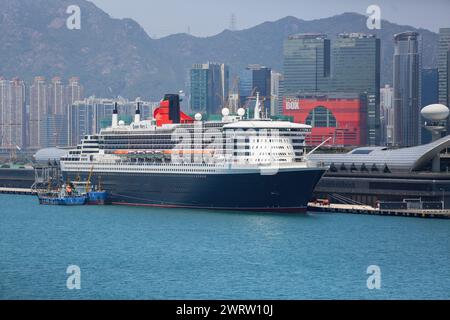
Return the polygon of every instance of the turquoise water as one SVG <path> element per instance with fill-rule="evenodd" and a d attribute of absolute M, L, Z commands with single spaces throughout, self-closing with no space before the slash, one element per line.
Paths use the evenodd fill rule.
<path fill-rule="evenodd" d="M 35 197 L 0 195 L 0 299 L 262 299 L 420 299 L 450 299 L 450 220 L 325 214 L 292 215 L 198 211 L 171 209 L 154 209 L 116 206 L 74 207 L 39 206 Z M 366 283 L 368 276 L 365 271 L 369 265 L 378 265 L 381 271 L 381 290 L 368 290 Z M 69 290 L 66 286 L 68 265 L 78 265 L 81 271 L 81 290 Z"/>

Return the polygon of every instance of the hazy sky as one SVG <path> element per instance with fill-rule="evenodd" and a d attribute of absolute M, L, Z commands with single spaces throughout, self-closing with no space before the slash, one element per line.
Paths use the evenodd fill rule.
<path fill-rule="evenodd" d="M 375 4 L 380 6 L 382 18 L 400 24 L 406 24 L 435 31 L 440 27 L 450 27 L 450 0 L 125 0 L 89 0 L 115 18 L 131 18 L 137 21 L 147 32 L 151 37 L 161 37 L 171 34 L 190 31 L 192 35 L 201 36 L 214 35 L 229 27 L 232 13 L 236 15 L 237 29 L 244 29 L 266 21 L 272 21 L 289 15 L 308 20 L 327 17 L 345 12 L 356 12 L 364 14 L 369 5 Z"/>

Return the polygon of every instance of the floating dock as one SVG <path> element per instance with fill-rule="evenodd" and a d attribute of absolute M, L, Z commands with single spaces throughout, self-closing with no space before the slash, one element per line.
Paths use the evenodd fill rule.
<path fill-rule="evenodd" d="M 30 188 L 12 188 L 0 187 L 0 194 L 8 194 L 27 195 L 36 195 L 37 193 L 36 191 Z"/>
<path fill-rule="evenodd" d="M 435 210 L 413 209 L 402 210 L 398 209 L 380 209 L 369 206 L 360 205 L 342 204 L 328 204 L 312 203 L 312 202 L 308 204 L 308 211 L 323 212 L 341 213 L 358 214 L 372 215 L 393 216 L 414 217 L 425 218 L 431 218 L 450 219 L 450 210 Z"/>

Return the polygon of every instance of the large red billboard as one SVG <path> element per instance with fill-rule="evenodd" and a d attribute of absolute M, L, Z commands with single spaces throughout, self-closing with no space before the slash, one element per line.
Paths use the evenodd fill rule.
<path fill-rule="evenodd" d="M 345 146 L 360 146 L 366 144 L 366 118 L 365 105 L 363 100 L 359 98 L 307 98 L 285 97 L 283 100 L 283 111 L 284 115 L 293 117 L 295 122 L 309 124 L 313 126 L 311 135 L 307 137 L 306 142 L 309 145 L 318 145 L 331 136 L 331 138 L 327 145 Z"/>

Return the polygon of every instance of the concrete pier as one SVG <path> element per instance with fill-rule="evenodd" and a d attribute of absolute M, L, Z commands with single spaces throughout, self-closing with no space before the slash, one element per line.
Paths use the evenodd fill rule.
<path fill-rule="evenodd" d="M 28 188 L 10 188 L 0 187 L 0 194 L 8 194 L 27 195 L 35 195 L 37 194 L 36 191 Z"/>
<path fill-rule="evenodd" d="M 450 210 L 434 210 L 412 209 L 404 210 L 394 209 L 380 209 L 369 206 L 358 205 L 340 204 L 331 204 L 309 203 L 308 208 L 309 211 L 324 212 L 342 213 L 359 214 L 371 215 L 394 216 L 414 217 L 425 218 L 431 218 L 450 219 Z"/>

